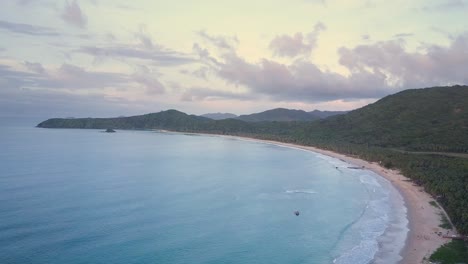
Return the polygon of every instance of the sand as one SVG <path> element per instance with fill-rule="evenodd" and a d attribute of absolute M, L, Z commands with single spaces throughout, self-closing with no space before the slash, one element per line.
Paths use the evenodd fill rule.
<path fill-rule="evenodd" d="M 338 153 L 313 147 L 299 145 L 266 140 L 253 139 L 242 137 L 207 134 L 204 135 L 234 138 L 244 140 L 259 142 L 302 149 L 311 151 L 342 160 L 354 166 L 363 167 L 368 170 L 372 171 L 391 182 L 402 195 L 406 204 L 409 224 L 409 230 L 405 246 L 400 254 L 402 257 L 401 264 L 409 264 L 430 263 L 428 259 L 432 253 L 442 245 L 450 241 L 450 240 L 438 235 L 438 231 L 443 234 L 456 234 L 456 229 L 449 230 L 438 227 L 441 223 L 441 214 L 445 214 L 448 217 L 444 210 L 431 205 L 429 201 L 435 201 L 435 199 L 425 192 L 421 186 L 417 186 L 397 170 L 392 170 L 384 168 L 377 163 L 373 163 L 360 159 L 348 156 Z"/>

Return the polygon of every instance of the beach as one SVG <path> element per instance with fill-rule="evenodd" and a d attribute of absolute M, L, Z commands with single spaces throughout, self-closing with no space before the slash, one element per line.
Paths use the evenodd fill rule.
<path fill-rule="evenodd" d="M 387 169 L 377 163 L 367 161 L 331 151 L 312 147 L 274 141 L 249 138 L 244 137 L 206 134 L 203 135 L 226 137 L 265 143 L 307 150 L 338 159 L 348 163 L 353 166 L 372 171 L 378 175 L 390 181 L 403 197 L 407 209 L 408 225 L 409 230 L 404 247 L 400 254 L 403 259 L 398 263 L 405 264 L 430 263 L 428 260 L 431 254 L 444 244 L 451 240 L 438 235 L 437 233 L 448 234 L 457 234 L 455 229 L 448 230 L 438 226 L 441 224 L 441 214 L 445 214 L 449 220 L 448 216 L 443 209 L 430 204 L 431 201 L 435 201 L 435 199 L 425 192 L 422 187 L 415 184 L 397 170 Z"/>

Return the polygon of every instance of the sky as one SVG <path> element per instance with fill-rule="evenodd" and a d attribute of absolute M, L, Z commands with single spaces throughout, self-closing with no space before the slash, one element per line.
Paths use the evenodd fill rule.
<path fill-rule="evenodd" d="M 352 110 L 374 102 L 382 97 L 407 89 L 468 83 L 468 0 L 251 0 L 191 0 L 133 0 L 3 0 L 0 13 L 0 116 L 84 117 L 133 115 L 174 109 L 193 114 L 220 112 L 244 114 L 280 107 L 307 110 Z"/>

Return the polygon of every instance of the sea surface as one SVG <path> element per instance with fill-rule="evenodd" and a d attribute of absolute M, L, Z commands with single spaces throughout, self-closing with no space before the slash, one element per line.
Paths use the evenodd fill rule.
<path fill-rule="evenodd" d="M 271 263 L 396 263 L 405 241 L 407 230 L 406 209 L 400 195 L 389 182 L 369 171 L 349 168 L 351 164 L 316 153 L 269 144 L 212 136 L 200 136 L 150 131 L 118 131 L 114 133 L 103 133 L 99 130 L 53 129 L 36 128 L 29 123 L 2 122 L 0 129 L 0 263 L 46 263 L 51 264 L 118 263 L 234 263 L 238 264 Z"/>

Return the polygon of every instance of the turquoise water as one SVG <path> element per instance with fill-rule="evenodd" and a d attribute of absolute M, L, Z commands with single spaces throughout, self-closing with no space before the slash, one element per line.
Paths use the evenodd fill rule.
<path fill-rule="evenodd" d="M 101 133 L 96 130 L 41 129 L 22 125 L 4 126 L 0 130 L 0 263 L 263 263 L 368 263 L 373 259 L 382 263 L 396 262 L 406 234 L 406 215 L 400 195 L 385 181 L 368 171 L 348 169 L 349 164 L 311 152 L 260 143 L 216 137 L 160 133 L 148 131 L 119 131 L 113 134 Z M 293 215 L 295 210 L 301 211 L 299 216 Z"/>

